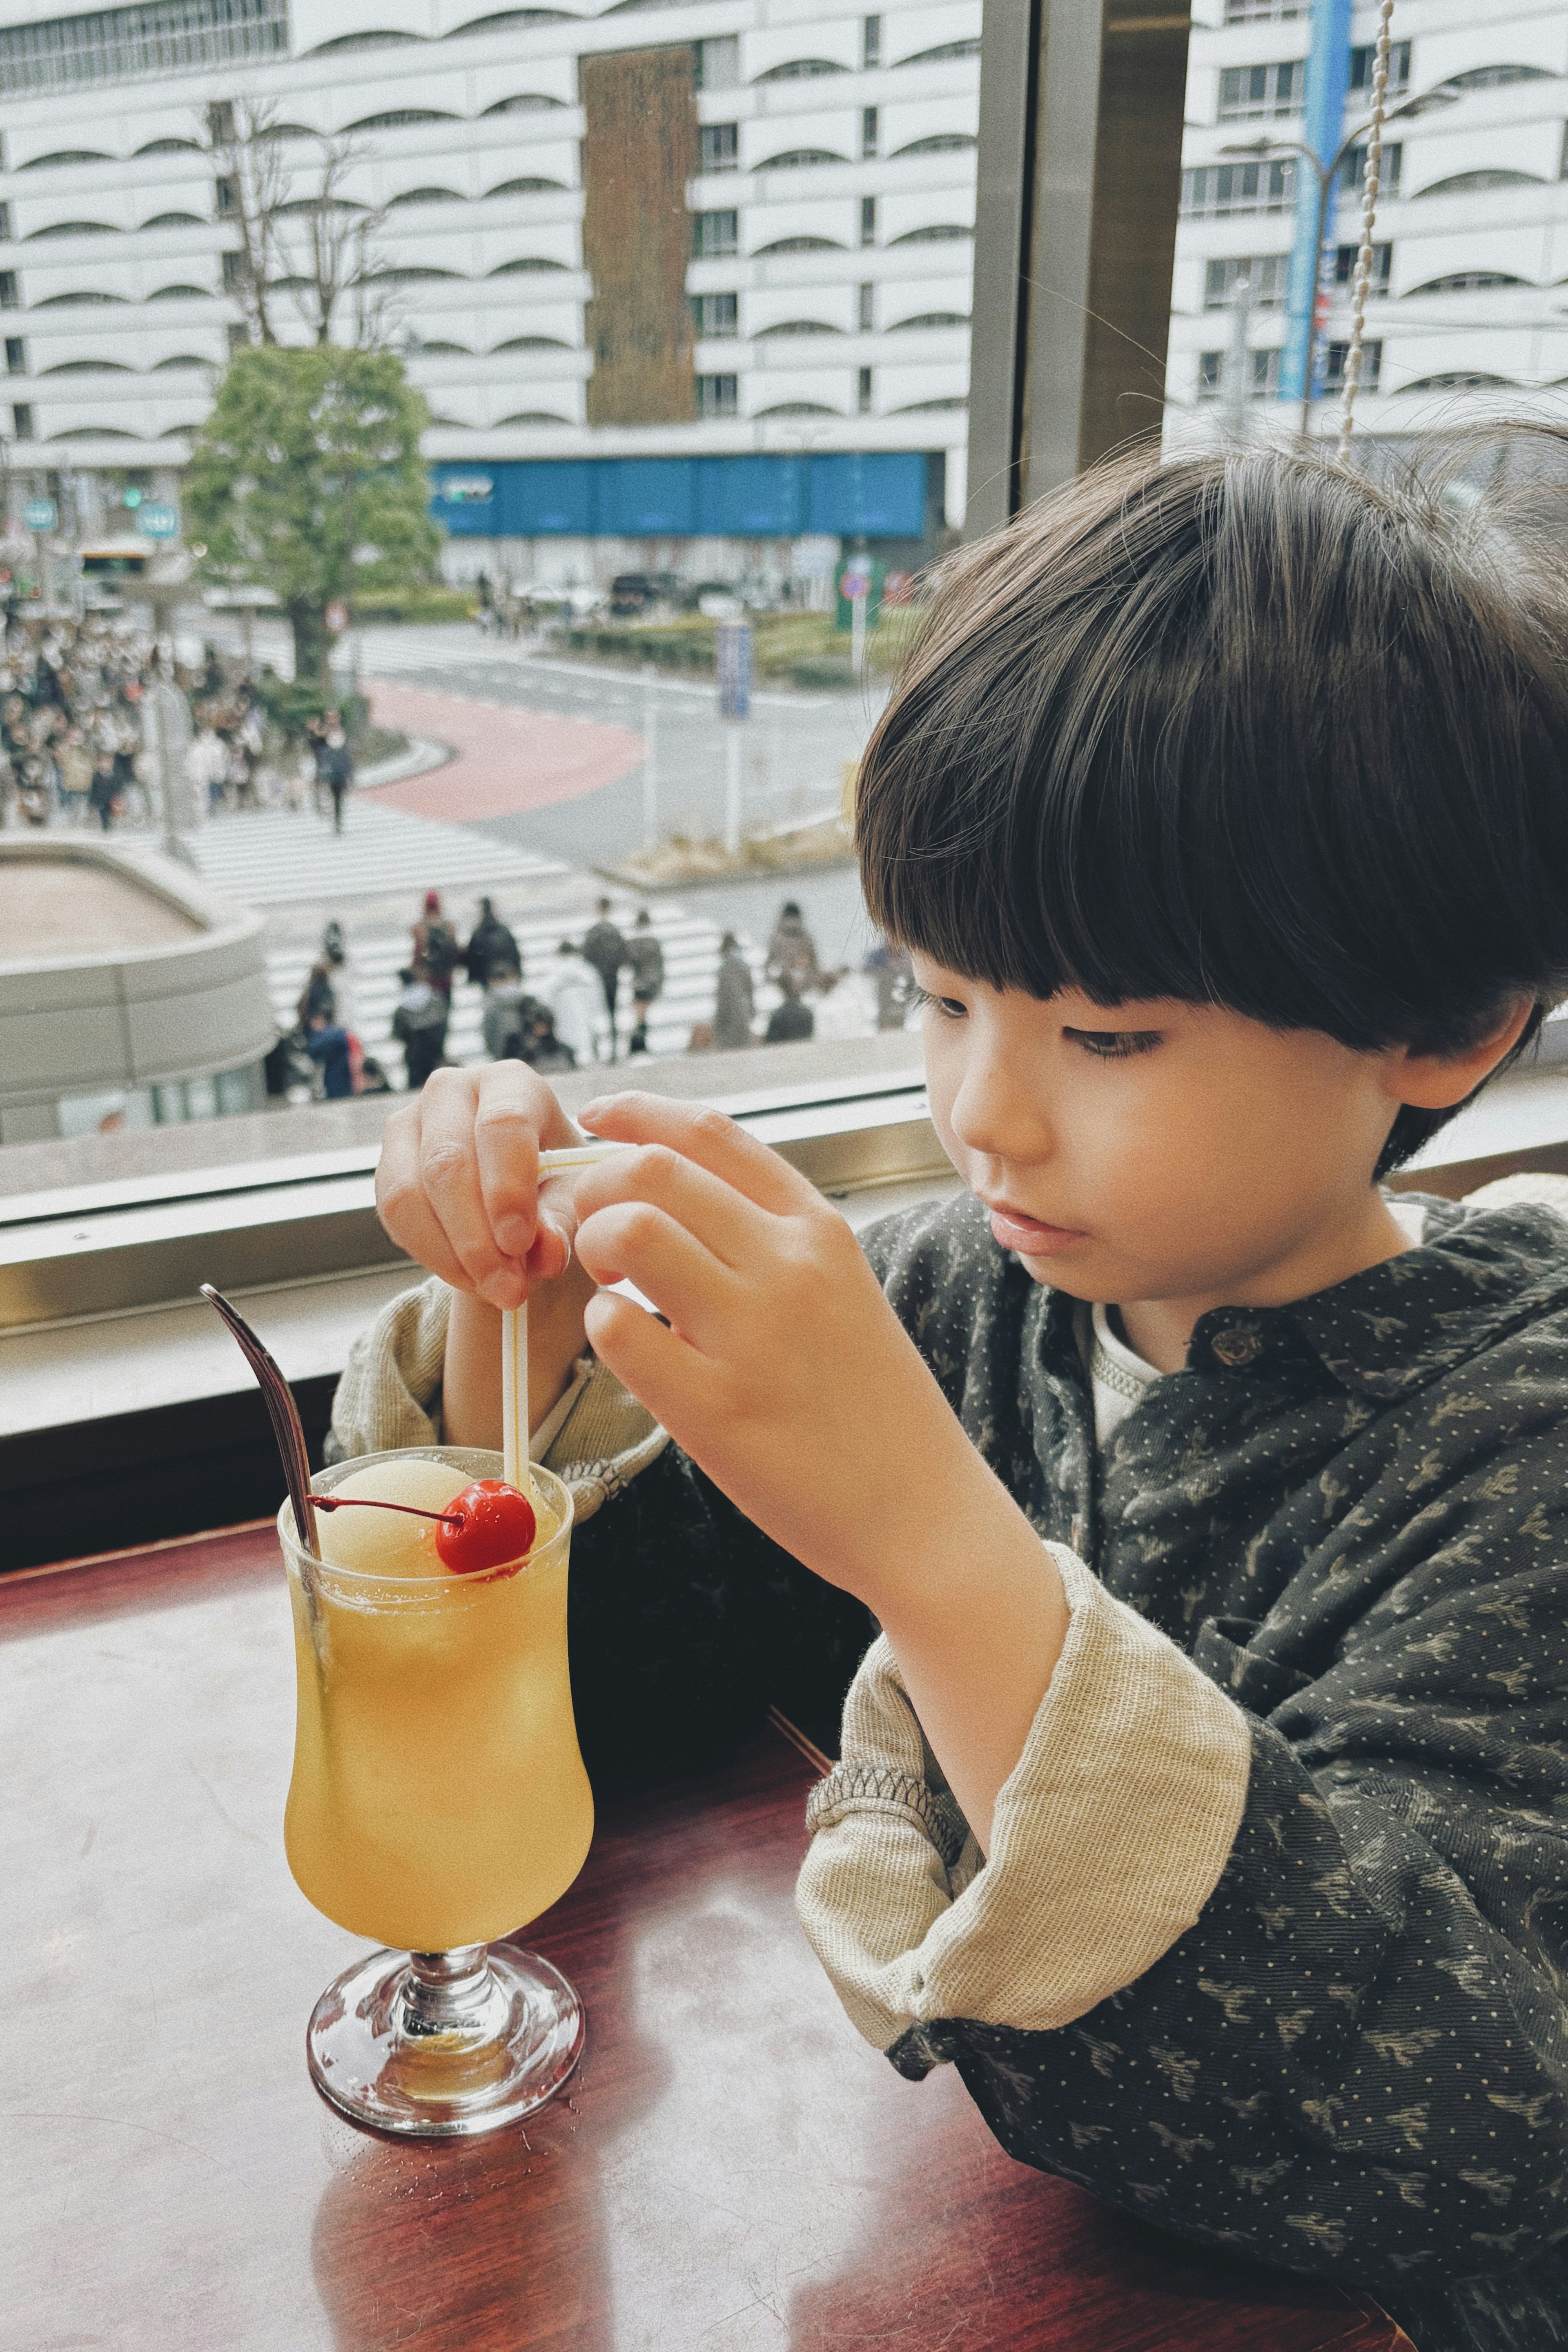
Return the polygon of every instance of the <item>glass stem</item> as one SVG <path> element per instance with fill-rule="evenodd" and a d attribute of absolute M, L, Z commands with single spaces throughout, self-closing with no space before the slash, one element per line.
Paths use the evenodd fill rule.
<path fill-rule="evenodd" d="M 483 2007 L 491 1984 L 487 1945 L 477 1944 L 439 1952 L 411 1952 L 403 1997 L 411 2031 L 426 2033 L 458 2031 L 473 2026 Z"/>

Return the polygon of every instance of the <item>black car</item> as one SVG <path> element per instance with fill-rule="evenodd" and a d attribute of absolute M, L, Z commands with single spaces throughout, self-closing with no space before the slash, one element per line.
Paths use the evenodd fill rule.
<path fill-rule="evenodd" d="M 629 572 L 615 576 L 609 593 L 609 608 L 612 614 L 624 617 L 640 615 L 657 601 L 658 591 L 653 579 L 646 573 Z"/>

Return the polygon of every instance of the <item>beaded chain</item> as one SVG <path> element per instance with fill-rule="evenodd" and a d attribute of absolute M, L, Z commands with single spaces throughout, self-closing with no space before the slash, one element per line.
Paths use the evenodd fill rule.
<path fill-rule="evenodd" d="M 1381 0 L 1381 15 L 1373 60 L 1371 113 L 1363 189 L 1361 236 L 1352 280 L 1352 320 L 1345 365 L 1343 400 L 1337 454 L 1341 463 L 1348 461 L 1353 425 L 1353 410 L 1362 373 L 1366 310 L 1373 257 L 1373 235 L 1383 160 L 1383 139 L 1391 41 L 1391 27 L 1394 0 Z"/>

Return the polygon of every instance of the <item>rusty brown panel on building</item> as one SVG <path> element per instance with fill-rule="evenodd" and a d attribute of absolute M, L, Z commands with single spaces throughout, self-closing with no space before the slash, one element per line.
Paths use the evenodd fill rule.
<path fill-rule="evenodd" d="M 694 415 L 693 336 L 685 285 L 691 237 L 685 190 L 698 165 L 694 49 L 681 45 L 582 58 L 579 85 L 585 116 L 584 259 L 594 290 L 586 310 L 587 341 L 595 362 L 585 395 L 590 425 L 680 423 Z"/>

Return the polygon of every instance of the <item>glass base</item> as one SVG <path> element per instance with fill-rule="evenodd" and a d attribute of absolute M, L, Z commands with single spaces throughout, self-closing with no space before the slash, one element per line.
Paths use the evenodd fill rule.
<path fill-rule="evenodd" d="M 585 2021 L 582 2003 L 569 1981 L 542 1956 L 501 1943 L 430 1954 L 379 1950 L 345 1970 L 322 1995 L 311 2016 L 306 2038 L 310 2073 L 321 2095 L 350 2121 L 392 2134 L 439 2137 L 480 2134 L 511 2124 L 545 2105 L 569 2078 L 584 2046 Z"/>

